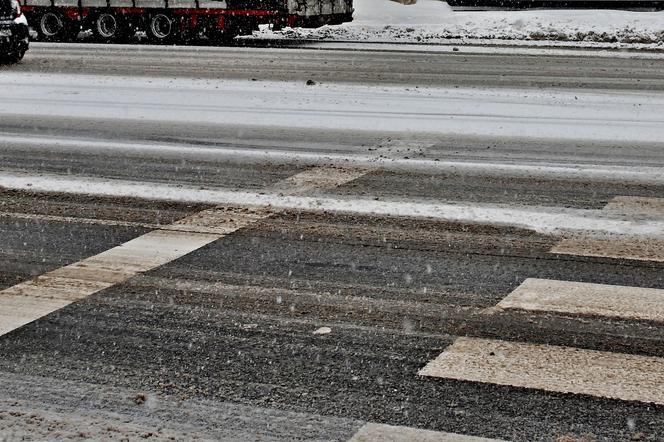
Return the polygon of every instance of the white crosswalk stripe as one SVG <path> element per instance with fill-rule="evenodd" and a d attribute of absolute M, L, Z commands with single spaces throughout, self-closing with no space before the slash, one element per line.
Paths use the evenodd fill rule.
<path fill-rule="evenodd" d="M 127 280 L 141 272 L 145 272 L 177 259 L 225 236 L 271 215 L 270 211 L 263 209 L 237 209 L 215 208 L 205 210 L 143 235 L 104 252 L 0 291 L 0 336 L 95 293 Z M 334 187 L 356 179 L 366 173 L 358 170 L 341 172 L 336 168 L 330 169 L 322 167 L 306 170 L 282 182 L 284 191 L 302 193 L 312 190 L 318 185 L 324 188 Z M 321 177 L 320 183 L 315 180 L 318 173 Z"/>
<path fill-rule="evenodd" d="M 664 322 L 664 290 L 634 287 L 529 278 L 499 303 L 497 308 L 562 313 L 634 320 Z"/>
<path fill-rule="evenodd" d="M 473 338 L 459 338 L 438 357 L 423 368 L 418 374 L 426 376 L 528 388 L 556 392 L 581 394 L 630 401 L 664 404 L 664 358 L 604 352 L 567 347 Z"/>
<path fill-rule="evenodd" d="M 559 242 L 551 249 L 551 253 L 571 255 L 601 257 L 647 261 L 664 262 L 664 230 L 657 235 L 634 235 L 605 232 L 597 232 L 585 234 L 576 234 Z M 664 220 L 664 198 L 651 198 L 620 196 L 614 198 L 604 207 L 603 212 L 611 215 L 625 217 L 635 222 L 651 222 Z"/>
<path fill-rule="evenodd" d="M 425 376 L 519 387 L 565 393 L 581 394 L 630 401 L 664 404 L 664 358 L 597 351 L 577 348 L 467 337 L 460 337 L 437 358 L 429 362 L 418 374 Z M 485 311 L 491 313 L 506 310 L 558 313 L 616 319 L 664 322 L 664 290 L 658 289 L 529 278 L 495 306 Z M 657 237 L 610 234 L 605 232 L 601 235 L 581 235 L 563 240 L 553 247 L 552 253 L 664 262 L 664 236 Z M 616 197 L 602 210 L 613 216 L 625 217 L 635 221 L 664 221 L 664 198 Z"/>
<path fill-rule="evenodd" d="M 348 442 L 499 442 L 499 440 L 442 432 L 431 431 L 407 427 L 370 423 L 361 427 L 358 431 Z"/>
<path fill-rule="evenodd" d="M 611 199 L 604 208 L 603 210 L 610 213 L 615 214 L 639 218 L 640 219 L 664 219 L 664 198 L 637 197 L 631 196 L 618 196 Z"/>
<path fill-rule="evenodd" d="M 279 191 L 286 191 L 291 195 L 295 194 L 300 195 L 316 190 L 328 189 L 340 186 L 344 184 L 366 175 L 368 171 L 360 168 L 321 167 L 306 170 L 283 180 L 275 185 L 272 190 Z"/>
<path fill-rule="evenodd" d="M 155 230 L 97 255 L 47 273 L 30 280 L 0 291 L 0 336 L 77 301 L 124 281 L 136 275 L 172 261 L 218 239 L 230 232 L 251 224 L 267 214 L 247 212 L 243 215 L 233 214 L 226 223 L 219 223 L 220 217 L 217 208 L 197 214 L 192 220 L 191 227 L 193 231 L 163 230 Z M 201 233 L 196 231 L 207 217 L 217 220 L 216 226 L 219 230 L 215 233 Z M 179 222 L 178 226 L 183 228 L 187 223 L 186 219 Z"/>
<path fill-rule="evenodd" d="M 595 234 L 581 236 L 562 240 L 551 249 L 551 253 L 570 255 L 634 260 L 643 261 L 664 262 L 664 239 L 655 237 L 640 236 L 632 235 L 619 235 L 611 234 L 599 235 Z"/>

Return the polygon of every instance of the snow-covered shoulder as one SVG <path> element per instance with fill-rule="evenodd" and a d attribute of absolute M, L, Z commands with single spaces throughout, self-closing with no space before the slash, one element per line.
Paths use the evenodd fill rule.
<path fill-rule="evenodd" d="M 448 42 L 452 39 L 483 39 L 596 43 L 611 43 L 647 45 L 664 48 L 664 12 L 603 10 L 540 10 L 502 11 L 456 11 L 440 0 L 417 0 L 416 4 L 404 5 L 388 0 L 355 0 L 354 21 L 336 26 L 326 26 L 315 29 L 290 28 L 276 32 L 264 28 L 254 35 L 263 38 L 288 38 L 347 41 L 421 43 L 439 43 Z"/>

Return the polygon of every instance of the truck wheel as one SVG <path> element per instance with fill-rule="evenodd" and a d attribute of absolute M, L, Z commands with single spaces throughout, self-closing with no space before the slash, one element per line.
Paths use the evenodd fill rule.
<path fill-rule="evenodd" d="M 14 64 L 20 62 L 23 58 L 25 54 L 26 50 L 24 49 L 18 49 L 15 51 L 7 54 L 1 57 L 0 58 L 0 62 L 4 63 L 5 64 Z"/>
<path fill-rule="evenodd" d="M 78 30 L 75 25 L 63 17 L 63 15 L 58 12 L 52 11 L 48 11 L 38 18 L 37 29 L 40 40 L 45 41 L 71 41 L 75 39 L 78 34 Z"/>
<path fill-rule="evenodd" d="M 115 42 L 123 40 L 127 37 L 128 33 L 123 19 L 115 14 L 106 12 L 102 12 L 94 21 L 93 31 L 97 41 L 108 43 L 109 42 Z"/>
<path fill-rule="evenodd" d="M 148 39 L 153 43 L 160 44 L 170 43 L 174 41 L 176 36 L 176 32 L 177 32 L 174 20 L 168 15 L 164 13 L 158 13 L 150 16 L 148 25 L 147 34 Z"/>

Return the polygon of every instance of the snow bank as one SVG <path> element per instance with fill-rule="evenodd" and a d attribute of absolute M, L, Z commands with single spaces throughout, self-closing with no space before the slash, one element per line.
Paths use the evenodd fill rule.
<path fill-rule="evenodd" d="M 419 0 L 413 5 L 404 5 L 387 0 L 355 0 L 354 22 L 336 26 L 327 26 L 316 29 L 288 28 L 282 31 L 274 32 L 264 29 L 255 35 L 265 38 L 288 38 L 349 41 L 424 43 L 438 43 L 456 39 L 499 39 L 503 40 L 558 41 L 646 44 L 664 47 L 664 12 L 638 12 L 607 10 L 537 10 L 515 11 L 454 11 L 444 2 L 437 0 Z"/>

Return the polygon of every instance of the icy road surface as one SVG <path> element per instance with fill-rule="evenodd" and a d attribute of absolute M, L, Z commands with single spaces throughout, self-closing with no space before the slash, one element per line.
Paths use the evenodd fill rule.
<path fill-rule="evenodd" d="M 0 70 L 0 354 L 0 439 L 79 440 L 361 441 L 467 441 L 662 440 L 664 420 L 664 59 L 656 54 L 606 51 L 433 51 L 342 47 L 295 43 L 299 48 L 207 48 L 36 43 L 23 63 Z"/>
<path fill-rule="evenodd" d="M 0 77 L 0 98 L 5 105 L 0 114 L 27 114 L 35 116 L 86 117 L 93 118 L 172 122 L 244 124 L 279 127 L 395 131 L 488 136 L 521 136 L 559 139 L 657 141 L 664 140 L 664 93 L 642 92 L 590 92 L 555 90 L 468 88 L 433 88 L 322 84 L 308 85 L 292 82 L 246 81 L 108 77 L 83 75 L 29 74 L 2 73 Z"/>

